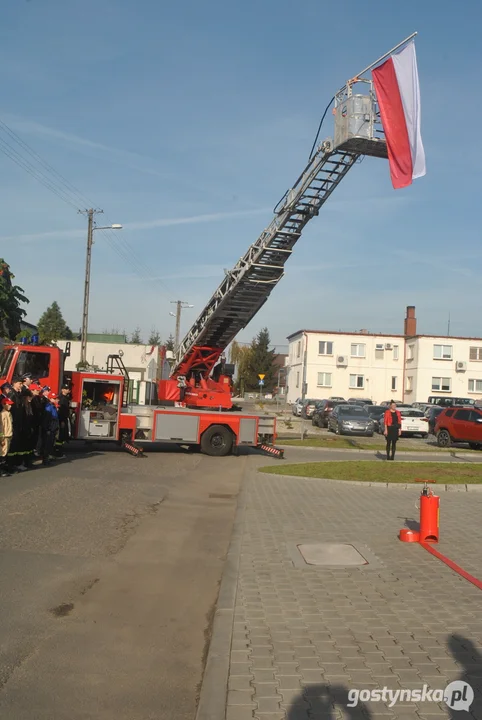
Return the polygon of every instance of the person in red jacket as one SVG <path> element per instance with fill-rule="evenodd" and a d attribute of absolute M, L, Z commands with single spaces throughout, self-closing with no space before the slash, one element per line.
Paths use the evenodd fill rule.
<path fill-rule="evenodd" d="M 384 415 L 384 428 L 385 426 L 384 434 L 386 438 L 386 446 L 387 460 L 394 460 L 397 441 L 401 434 L 401 428 L 402 424 L 401 413 L 396 408 L 396 403 L 392 401 Z"/>

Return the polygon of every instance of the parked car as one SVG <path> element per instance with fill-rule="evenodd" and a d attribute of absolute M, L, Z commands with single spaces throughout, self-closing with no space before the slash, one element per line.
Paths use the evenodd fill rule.
<path fill-rule="evenodd" d="M 292 406 L 292 414 L 298 417 L 301 416 L 302 406 L 302 398 L 298 398 Z"/>
<path fill-rule="evenodd" d="M 334 401 L 341 402 L 346 402 L 345 399 L 345 398 L 337 396 L 331 396 L 327 399 Z"/>
<path fill-rule="evenodd" d="M 305 399 L 302 404 L 301 413 L 301 417 L 307 419 L 311 418 L 315 409 L 315 405 L 319 401 L 315 399 Z"/>
<path fill-rule="evenodd" d="M 394 402 L 396 403 L 397 409 L 404 408 L 411 408 L 415 406 L 406 403 L 400 402 L 395 400 Z M 386 409 L 388 409 L 392 401 L 384 401 L 379 404 L 382 406 Z"/>
<path fill-rule="evenodd" d="M 425 422 L 424 413 L 420 410 L 409 407 L 402 407 L 400 410 L 402 421 L 402 436 L 412 436 L 419 435 L 425 439 L 428 435 L 428 429 Z M 382 416 L 379 421 L 379 433 L 383 434 L 385 430 L 384 417 Z"/>
<path fill-rule="evenodd" d="M 340 435 L 350 434 L 372 436 L 374 432 L 374 424 L 365 407 L 360 405 L 348 404 L 341 404 L 336 406 L 329 415 L 328 422 L 328 430 Z"/>
<path fill-rule="evenodd" d="M 469 398 L 451 397 L 429 396 L 428 403 L 431 404 L 439 405 L 443 407 L 464 406 L 475 406 L 475 400 Z"/>
<path fill-rule="evenodd" d="M 312 416 L 312 424 L 319 427 L 328 427 L 328 417 L 335 407 L 342 404 L 346 404 L 346 401 L 337 401 L 329 399 L 330 400 L 323 400 L 316 403 L 315 409 Z"/>
<path fill-rule="evenodd" d="M 349 398 L 347 402 L 350 404 L 362 405 L 364 406 L 368 405 L 372 405 L 374 404 L 372 400 L 365 398 Z"/>
<path fill-rule="evenodd" d="M 374 405 L 366 406 L 367 412 L 374 424 L 374 431 L 379 433 L 379 423 L 382 418 L 383 420 L 383 415 L 387 408 L 383 406 Z"/>
<path fill-rule="evenodd" d="M 482 409 L 473 407 L 458 407 L 446 408 L 437 416 L 435 428 L 435 433 L 437 438 L 437 442 L 440 447 L 450 447 L 453 442 L 468 443 L 471 449 L 482 450 Z"/>
<path fill-rule="evenodd" d="M 444 409 L 442 406 L 439 406 L 430 406 L 425 409 L 423 421 L 428 423 L 428 433 L 434 435 L 435 433 L 435 426 L 437 418 Z"/>

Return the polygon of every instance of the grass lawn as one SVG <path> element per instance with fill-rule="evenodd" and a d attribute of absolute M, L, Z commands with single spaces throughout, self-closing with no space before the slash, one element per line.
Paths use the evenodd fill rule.
<path fill-rule="evenodd" d="M 371 482 L 412 483 L 419 479 L 424 480 L 435 480 L 440 484 L 467 484 L 482 483 L 482 464 L 462 463 L 398 463 L 383 463 L 379 461 L 345 461 L 341 462 L 320 462 L 292 464 L 260 467 L 260 472 L 271 474 L 289 475 L 303 477 L 364 481 Z"/>

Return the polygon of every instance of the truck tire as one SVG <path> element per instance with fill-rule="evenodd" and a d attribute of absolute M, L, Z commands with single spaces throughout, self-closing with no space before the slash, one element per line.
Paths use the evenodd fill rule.
<path fill-rule="evenodd" d="M 200 446 L 203 453 L 210 456 L 215 456 L 219 457 L 228 455 L 232 452 L 233 442 L 233 435 L 229 429 L 221 425 L 213 425 L 206 430 L 202 436 Z"/>

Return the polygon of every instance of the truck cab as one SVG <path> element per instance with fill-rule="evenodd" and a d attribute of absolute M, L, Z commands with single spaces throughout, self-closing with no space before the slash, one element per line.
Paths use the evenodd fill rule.
<path fill-rule="evenodd" d="M 64 352 L 57 347 L 29 345 L 15 345 L 5 345 L 0 355 L 0 383 L 11 382 L 15 376 L 22 376 L 27 373 L 31 373 L 34 378 L 38 378 L 40 384 L 48 386 L 58 394 L 63 378 Z"/>

